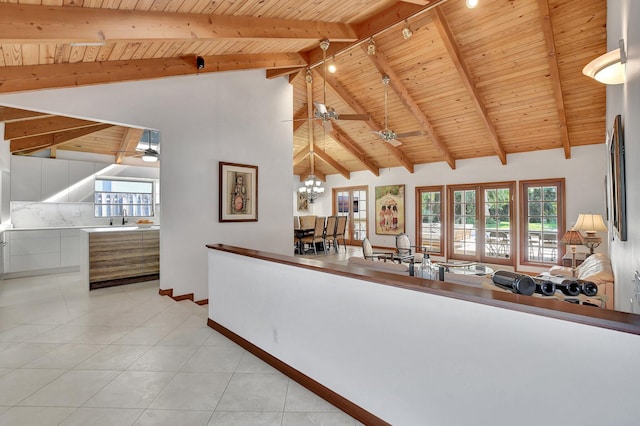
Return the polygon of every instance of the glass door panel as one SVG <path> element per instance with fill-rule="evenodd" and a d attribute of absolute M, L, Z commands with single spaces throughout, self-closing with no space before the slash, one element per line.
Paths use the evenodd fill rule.
<path fill-rule="evenodd" d="M 500 258 L 507 259 L 511 257 L 511 225 L 509 204 L 510 196 L 510 192 L 508 188 L 493 188 L 484 190 L 484 228 L 485 233 L 484 258 Z"/>
<path fill-rule="evenodd" d="M 345 235 L 346 243 L 350 245 L 359 245 L 364 238 L 368 235 L 367 218 L 367 207 L 368 209 L 367 196 L 368 191 L 367 187 L 356 187 L 352 188 L 346 188 L 334 189 L 333 206 L 333 211 L 336 216 L 347 216 L 347 225 Z"/>
<path fill-rule="evenodd" d="M 476 212 L 476 189 L 469 190 L 457 190 L 453 192 L 453 254 L 463 256 L 476 256 L 476 233 L 477 229 Z"/>

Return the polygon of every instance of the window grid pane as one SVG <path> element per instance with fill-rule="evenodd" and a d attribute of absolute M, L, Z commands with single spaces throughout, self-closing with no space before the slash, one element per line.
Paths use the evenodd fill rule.
<path fill-rule="evenodd" d="M 454 236 L 453 240 L 454 246 L 454 254 L 463 255 L 474 256 L 476 252 L 476 206 L 475 202 L 476 196 L 476 190 L 456 190 L 453 197 L 454 201 L 453 208 L 454 206 Z"/>
<path fill-rule="evenodd" d="M 527 210 L 528 213 L 526 235 L 527 233 L 527 249 L 526 258 L 528 261 L 548 263 L 555 263 L 558 255 L 558 187 L 554 185 L 550 186 L 530 186 L 527 190 L 528 197 Z"/>
<path fill-rule="evenodd" d="M 149 217 L 154 215 L 153 183 L 149 181 L 134 181 L 120 180 L 96 179 L 95 183 L 94 202 L 94 217 L 101 217 L 126 216 L 139 217 Z"/>
<path fill-rule="evenodd" d="M 422 246 L 426 246 L 429 252 L 440 252 L 441 230 L 441 218 L 440 191 L 433 191 L 431 192 L 422 192 L 421 207 L 421 228 Z"/>

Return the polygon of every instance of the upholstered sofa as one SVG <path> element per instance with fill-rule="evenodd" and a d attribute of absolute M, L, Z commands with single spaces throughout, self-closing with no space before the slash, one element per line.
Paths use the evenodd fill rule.
<path fill-rule="evenodd" d="M 601 296 L 605 302 L 606 309 L 614 309 L 614 278 L 610 260 L 607 255 L 600 253 L 595 253 L 585 259 L 583 263 L 576 267 L 576 271 L 575 278 L 593 282 L 598 286 L 598 296 Z M 557 275 L 572 277 L 571 268 L 558 266 L 550 267 L 548 274 Z"/>

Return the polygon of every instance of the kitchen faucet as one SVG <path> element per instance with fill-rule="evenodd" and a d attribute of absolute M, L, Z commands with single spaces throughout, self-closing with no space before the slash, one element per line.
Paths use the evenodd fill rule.
<path fill-rule="evenodd" d="M 123 209 L 122 225 L 124 225 L 129 221 L 125 219 L 126 217 L 126 209 Z"/>

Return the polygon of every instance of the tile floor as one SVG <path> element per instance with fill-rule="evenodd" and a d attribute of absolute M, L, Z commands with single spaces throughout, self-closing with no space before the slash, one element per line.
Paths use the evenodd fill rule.
<path fill-rule="evenodd" d="M 188 301 L 177 302 L 157 294 L 158 281 L 95 290 L 88 292 L 81 283 L 78 273 L 0 280 L 0 425 L 296 425 L 361 425 L 357 421 L 307 390 L 207 326 L 207 308 Z"/>

